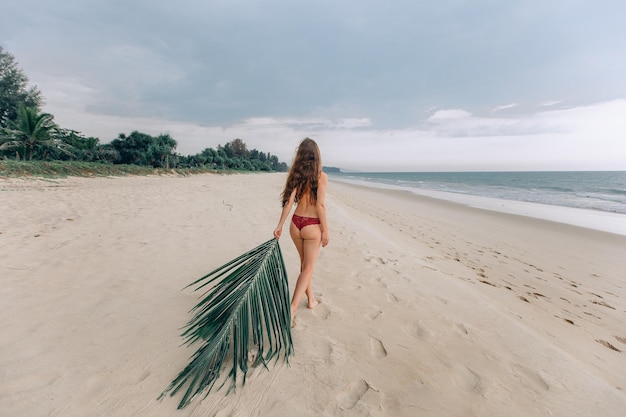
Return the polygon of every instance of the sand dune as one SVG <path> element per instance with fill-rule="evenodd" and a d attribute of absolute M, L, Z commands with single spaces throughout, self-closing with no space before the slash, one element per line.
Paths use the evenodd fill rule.
<path fill-rule="evenodd" d="M 492 212 L 398 192 L 374 190 L 333 182 L 329 185 L 328 208 L 331 230 L 331 243 L 322 251 L 313 283 L 321 303 L 314 311 L 301 304 L 293 331 L 295 352 L 289 363 L 251 370 L 246 386 L 227 396 L 220 390 L 177 411 L 179 397 L 155 399 L 185 365 L 193 349 L 181 347 L 180 331 L 198 294 L 181 288 L 215 267 L 270 238 L 279 214 L 279 197 L 284 174 L 218 176 L 104 178 L 45 180 L 0 179 L 0 416 L 68 416 L 623 416 L 626 402 L 626 237 L 552 222 Z M 287 235 L 280 240 L 293 289 L 298 267 L 297 255 Z"/>

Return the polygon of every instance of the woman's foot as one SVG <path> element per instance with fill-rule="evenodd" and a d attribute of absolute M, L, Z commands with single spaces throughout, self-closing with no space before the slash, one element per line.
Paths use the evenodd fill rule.
<path fill-rule="evenodd" d="M 320 300 L 316 298 L 311 298 L 313 299 L 309 300 L 308 305 L 307 304 L 308 309 L 313 309 L 322 302 Z"/>

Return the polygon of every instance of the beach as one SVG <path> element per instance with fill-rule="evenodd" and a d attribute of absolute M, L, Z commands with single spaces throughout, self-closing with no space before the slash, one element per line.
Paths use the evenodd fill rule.
<path fill-rule="evenodd" d="M 292 332 L 295 351 L 288 365 L 281 361 L 250 370 L 245 385 L 230 393 L 216 389 L 179 411 L 180 394 L 157 401 L 157 397 L 182 370 L 195 350 L 182 345 L 181 331 L 199 295 L 184 287 L 213 269 L 271 238 L 280 213 L 280 195 L 286 174 L 194 175 L 189 176 L 41 179 L 0 179 L 0 417 L 64 416 L 502 416 L 624 416 L 626 396 L 626 236 L 534 218 L 482 209 L 399 191 L 375 189 L 331 181 L 327 192 L 330 244 L 322 250 L 313 279 L 313 290 L 322 303 L 310 311 L 301 303 Z M 299 268 L 298 255 L 286 232 L 280 241 L 292 292 Z"/>

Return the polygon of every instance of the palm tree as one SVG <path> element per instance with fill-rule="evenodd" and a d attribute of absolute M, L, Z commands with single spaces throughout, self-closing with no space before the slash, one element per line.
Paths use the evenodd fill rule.
<path fill-rule="evenodd" d="M 57 127 L 51 114 L 47 113 L 40 113 L 36 107 L 27 107 L 23 105 L 19 108 L 16 121 L 9 121 L 9 127 L 4 132 L 8 132 L 7 139 L 0 147 L 2 149 L 22 147 L 25 154 L 28 149 L 29 156 L 29 160 L 32 160 L 34 150 L 40 146 L 55 146 L 53 134 Z"/>
<path fill-rule="evenodd" d="M 176 157 L 173 153 L 178 143 L 168 134 L 162 134 L 153 139 L 153 143 L 150 144 L 146 152 L 146 158 L 151 165 L 156 168 L 162 168 L 169 169 L 171 158 Z"/>
<path fill-rule="evenodd" d="M 159 398 L 169 393 L 173 395 L 188 385 L 178 407 L 184 408 L 196 396 L 205 391 L 205 397 L 217 381 L 227 358 L 232 358 L 233 362 L 228 377 L 232 379 L 231 389 L 236 386 L 238 370 L 243 374 L 243 384 L 249 366 L 266 365 L 273 358 L 279 359 L 282 351 L 285 361 L 292 354 L 291 321 L 288 281 L 278 239 L 271 239 L 202 277 L 189 286 L 199 285 L 196 290 L 214 284 L 192 311 L 194 315 L 187 325 L 183 335 L 188 345 L 201 341 L 201 345 L 192 357 L 189 364 L 164 391 Z"/>

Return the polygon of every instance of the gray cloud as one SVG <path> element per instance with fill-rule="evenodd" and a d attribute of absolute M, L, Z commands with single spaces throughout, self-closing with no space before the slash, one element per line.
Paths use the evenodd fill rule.
<path fill-rule="evenodd" d="M 4 0 L 0 17 L 0 44 L 12 54 L 43 91 L 52 110 L 71 123 L 70 113 L 171 121 L 203 126 L 236 126 L 250 119 L 330 120 L 347 128 L 393 130 L 418 127 L 437 109 L 461 109 L 474 115 L 470 126 L 459 121 L 431 127 L 443 135 L 471 136 L 533 131 L 527 120 L 542 104 L 551 103 L 551 108 L 582 106 L 626 97 L 626 59 L 622 51 L 626 30 L 620 19 L 626 12 L 626 3 L 619 0 L 589 2 L 522 0 L 503 2 L 470 2 L 455 0 L 428 2 L 401 0 L 382 2 L 356 0 L 340 1 L 230 1 L 66 0 L 57 3 L 44 0 Z M 494 127 L 489 120 L 495 110 L 511 119 L 510 128 Z M 310 133 L 326 130 L 323 123 Z"/>

